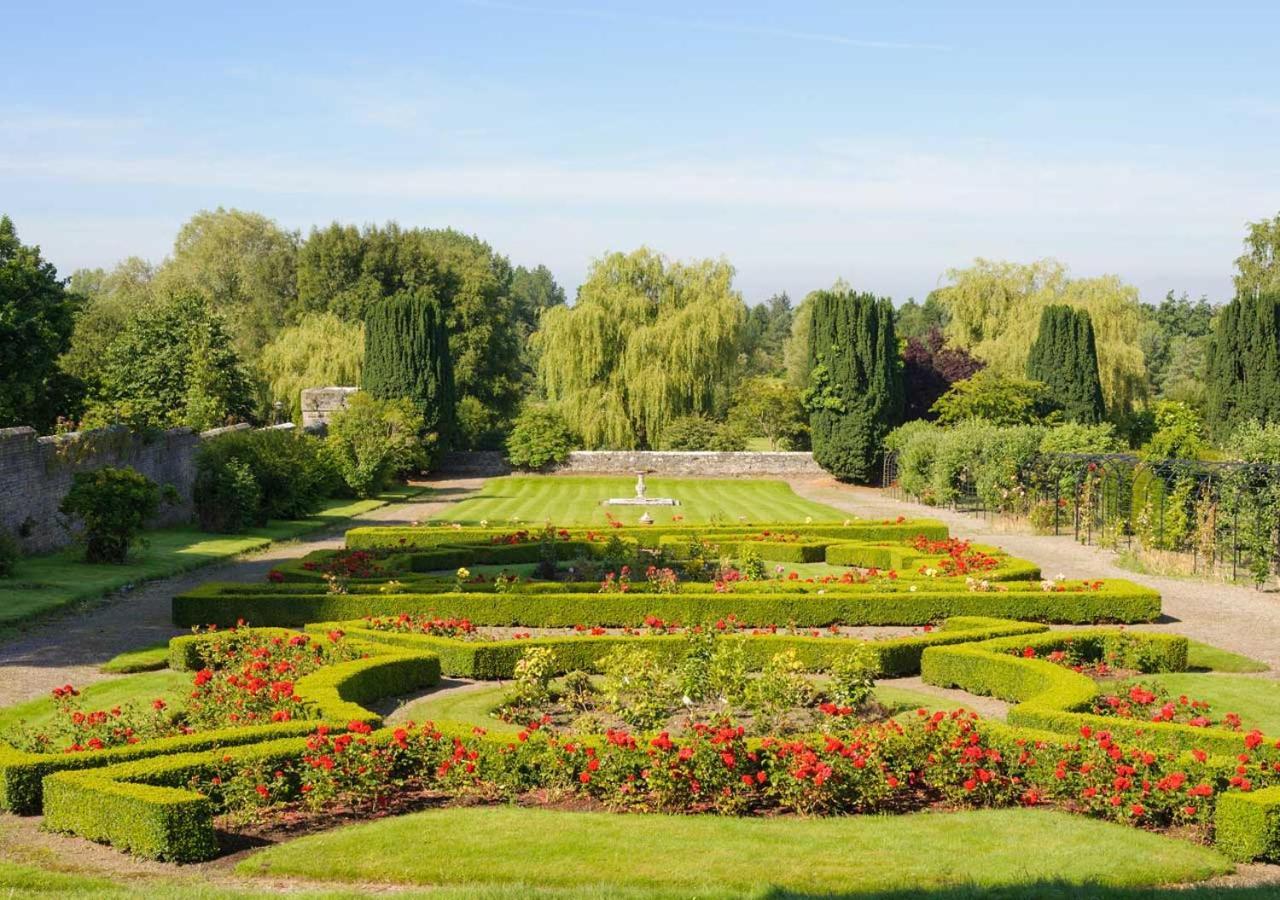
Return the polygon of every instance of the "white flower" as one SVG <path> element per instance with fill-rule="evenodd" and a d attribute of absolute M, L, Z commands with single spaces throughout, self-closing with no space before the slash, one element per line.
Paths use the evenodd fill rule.
<path fill-rule="evenodd" d="M 919 589 L 917 585 L 911 585 L 909 589 L 910 592 L 915 592 Z"/>
<path fill-rule="evenodd" d="M 483 519 L 479 522 L 481 528 L 488 528 L 488 521 Z"/>

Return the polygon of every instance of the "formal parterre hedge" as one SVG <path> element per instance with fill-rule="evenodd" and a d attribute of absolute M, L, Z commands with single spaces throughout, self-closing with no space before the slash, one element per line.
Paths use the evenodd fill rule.
<path fill-rule="evenodd" d="M 378 726 L 382 717 L 361 705 L 386 697 L 407 693 L 436 684 L 440 677 L 440 659 L 427 651 L 393 646 L 384 642 L 356 642 L 352 643 L 363 657 L 326 666 L 297 680 L 295 692 L 314 713 L 314 718 L 211 730 L 89 752 L 69 753 L 31 753 L 0 743 L 0 810 L 22 814 L 34 814 L 41 810 L 41 781 L 52 772 L 96 768 L 123 762 L 306 735 L 320 722 L 343 728 L 355 721 Z M 220 639 L 216 633 L 177 637 L 171 642 L 170 663 L 175 669 L 186 670 L 200 667 L 199 646 Z M 280 631 L 287 636 L 297 632 Z"/>

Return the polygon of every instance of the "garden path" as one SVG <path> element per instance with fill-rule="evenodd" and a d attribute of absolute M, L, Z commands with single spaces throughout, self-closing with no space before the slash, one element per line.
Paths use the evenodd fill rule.
<path fill-rule="evenodd" d="M 1280 594 L 1217 582 L 1137 573 L 1120 567 L 1113 551 L 1077 543 L 1072 536 L 1037 535 L 1004 530 L 999 522 L 987 522 L 983 517 L 894 498 L 882 490 L 841 484 L 830 479 L 791 479 L 792 488 L 803 497 L 846 511 L 853 515 L 880 519 L 901 516 L 934 518 L 947 523 L 954 535 L 1001 547 L 1011 554 L 1038 563 L 1047 576 L 1063 575 L 1071 579 L 1123 578 L 1160 590 L 1164 615 L 1158 624 L 1130 626 L 1150 630 L 1168 630 L 1266 662 L 1272 670 L 1260 677 L 1280 678 Z"/>
<path fill-rule="evenodd" d="M 114 677 L 100 672 L 98 667 L 119 653 L 158 644 L 181 632 L 170 621 L 170 598 L 209 581 L 260 582 L 279 560 L 298 557 L 313 550 L 342 547 L 344 530 L 355 524 L 403 524 L 426 520 L 480 488 L 483 478 L 439 477 L 420 482 L 432 490 L 420 497 L 374 509 L 338 526 L 308 535 L 298 540 L 274 544 L 260 552 L 239 556 L 232 560 L 141 585 L 128 592 L 117 592 L 92 605 L 84 606 L 56 618 L 42 621 L 0 644 L 0 706 L 6 706 L 46 695 L 53 686 L 69 683 L 79 687 Z"/>

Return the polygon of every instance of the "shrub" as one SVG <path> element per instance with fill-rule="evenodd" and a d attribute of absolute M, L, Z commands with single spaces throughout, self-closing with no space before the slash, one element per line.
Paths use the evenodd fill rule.
<path fill-rule="evenodd" d="M 1057 409 L 1057 404 L 1044 383 L 1005 375 L 985 369 L 967 379 L 955 382 L 933 407 L 940 424 L 956 424 L 971 419 L 981 419 L 996 425 L 1034 424 L 1045 419 Z"/>
<path fill-rule="evenodd" d="M 130 467 L 105 467 L 94 471 L 76 473 L 71 488 L 59 507 L 62 514 L 79 518 L 83 524 L 81 539 L 86 546 L 86 559 L 90 562 L 125 563 L 130 548 L 147 522 L 158 510 L 162 499 L 171 499 L 175 496 L 172 486 L 163 491 L 156 483 Z"/>
<path fill-rule="evenodd" d="M 564 463 L 574 446 L 573 436 L 563 418 L 554 409 L 539 405 L 528 405 L 519 414 L 506 443 L 508 461 L 517 468 L 530 469 L 541 469 L 552 464 Z"/>
<path fill-rule="evenodd" d="M 395 474 L 425 464 L 424 449 L 418 437 L 425 423 L 413 403 L 406 399 L 380 400 L 362 391 L 351 398 L 346 409 L 332 419 L 326 441 L 344 481 L 358 496 L 367 497 L 381 492 Z"/>
<path fill-rule="evenodd" d="M 342 492 L 345 486 L 324 443 L 316 438 L 293 430 L 265 429 L 232 432 L 205 441 L 199 450 L 194 498 L 197 516 L 202 527 L 212 531 L 233 532 L 242 530 L 250 524 L 263 524 L 270 519 L 298 519 L 314 513 L 326 498 Z"/>
<path fill-rule="evenodd" d="M 261 492 L 248 463 L 234 458 L 218 464 L 211 456 L 202 455 L 198 460 L 194 489 L 196 513 L 201 530 L 223 533 L 241 533 L 259 520 L 259 511 L 262 499 Z"/>
<path fill-rule="evenodd" d="M 874 678 L 878 668 L 878 661 L 873 651 L 865 644 L 857 643 L 850 646 L 848 652 L 837 657 L 830 667 L 830 682 L 829 693 L 831 698 L 837 705 L 858 708 L 870 700 L 875 684 Z"/>
<path fill-rule="evenodd" d="M 704 451 L 710 449 L 717 435 L 718 424 L 705 415 L 694 414 L 674 418 L 664 427 L 661 438 L 661 449 L 680 451 Z"/>
<path fill-rule="evenodd" d="M 20 556 L 20 548 L 17 540 L 5 531 L 0 530 L 0 577 L 9 577 L 13 574 Z"/>

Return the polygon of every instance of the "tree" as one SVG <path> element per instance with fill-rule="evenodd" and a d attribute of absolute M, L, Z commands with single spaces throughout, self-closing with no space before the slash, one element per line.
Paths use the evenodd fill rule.
<path fill-rule="evenodd" d="M 948 347 L 941 329 L 935 326 L 922 336 L 908 338 L 902 352 L 905 396 L 904 421 L 935 418 L 932 409 L 937 400 L 955 383 L 970 377 L 983 368 L 984 364 L 965 350 Z"/>
<path fill-rule="evenodd" d="M 95 392 L 99 378 L 99 371 L 107 348 L 136 312 L 153 302 L 155 295 L 153 288 L 155 268 L 139 257 L 128 257 L 109 272 L 103 269 L 81 269 L 72 273 L 68 288 L 85 299 L 76 315 L 70 346 L 58 362 L 63 371 L 84 383 L 89 393 Z"/>
<path fill-rule="evenodd" d="M 1172 401 L 1161 401 L 1155 404 L 1154 417 L 1155 431 L 1149 443 L 1143 447 L 1142 454 L 1145 459 L 1156 461 L 1168 459 L 1179 459 L 1192 460 L 1198 458 L 1205 448 L 1203 437 L 1203 422 L 1195 410 L 1184 404 Z"/>
<path fill-rule="evenodd" d="M 531 269 L 521 266 L 515 268 L 512 275 L 511 290 L 517 315 L 524 328 L 524 338 L 537 329 L 539 320 L 544 311 L 553 307 L 565 305 L 566 299 L 564 289 L 558 284 L 550 270 L 543 264 Z"/>
<path fill-rule="evenodd" d="M 526 359 L 521 350 L 524 323 L 513 292 L 513 274 L 509 261 L 480 239 L 451 230 L 403 229 L 396 224 L 360 229 L 335 223 L 324 230 L 313 230 L 299 252 L 298 277 L 300 306 L 309 311 L 328 311 L 348 320 L 362 319 L 377 302 L 398 292 L 425 290 L 436 298 L 447 324 L 457 396 L 469 406 L 466 419 L 482 432 L 506 425 L 519 403 Z M 482 435 L 468 432 L 456 436 L 461 447 L 472 446 Z"/>
<path fill-rule="evenodd" d="M 297 325 L 283 330 L 263 351 L 260 368 L 267 380 L 272 398 L 283 404 L 291 419 L 297 422 L 301 420 L 301 390 L 308 388 L 335 385 L 360 385 L 365 349 L 365 329 L 363 323 L 345 321 L 330 313 L 308 313 L 303 316 Z"/>
<path fill-rule="evenodd" d="M 553 409 L 544 405 L 530 405 L 525 407 L 516 419 L 506 442 L 507 458 L 511 465 L 520 468 L 538 470 L 551 464 L 564 462 L 573 448 L 573 438 L 568 426 L 560 415 Z"/>
<path fill-rule="evenodd" d="M 1208 420 L 1215 434 L 1226 435 L 1252 418 L 1264 423 L 1280 422 L 1280 294 L 1242 294 L 1222 309 L 1218 317 L 1207 360 Z"/>
<path fill-rule="evenodd" d="M 811 365 L 810 388 L 806 396 L 810 412 L 811 438 L 815 460 L 840 480 L 867 480 L 871 475 L 885 436 L 901 419 L 904 405 L 903 383 L 891 300 L 845 290 L 821 291 L 814 297 L 809 347 Z"/>
<path fill-rule="evenodd" d="M 1214 308 L 1205 297 L 1193 302 L 1185 293 L 1178 298 L 1170 290 L 1160 305 L 1142 304 L 1143 320 L 1139 340 L 1146 364 L 1151 392 L 1157 397 L 1185 401 L 1197 407 L 1203 407 L 1203 380 L 1205 356 L 1213 325 Z"/>
<path fill-rule="evenodd" d="M 612 253 L 594 262 L 573 306 L 548 309 L 534 341 L 539 354 L 539 382 L 587 447 L 646 448 L 656 445 L 667 423 L 682 414 L 715 412 L 716 405 L 727 401 L 725 386 L 735 369 L 745 313 L 740 295 L 732 289 L 733 268 L 725 261 L 672 262 L 645 247 L 630 254 Z"/>
<path fill-rule="evenodd" d="M 809 341 L 812 318 L 812 302 L 813 292 L 805 297 L 794 311 L 789 334 L 783 346 L 783 358 L 786 380 L 794 387 L 803 390 L 808 387 L 810 374 Z"/>
<path fill-rule="evenodd" d="M 802 450 L 808 446 L 808 415 L 804 405 L 802 392 L 781 379 L 760 377 L 744 379 L 735 391 L 733 403 L 729 411 L 729 421 L 739 426 L 747 435 L 767 438 L 771 450 Z"/>
<path fill-rule="evenodd" d="M 1274 219 L 1248 223 L 1248 232 L 1245 239 L 1245 253 L 1236 260 L 1237 274 L 1233 278 L 1237 297 L 1254 297 L 1266 294 L 1280 294 L 1280 213 Z"/>
<path fill-rule="evenodd" d="M 202 296 L 191 294 L 165 299 L 137 311 L 105 350 L 97 384 L 84 420 L 92 427 L 122 422 L 136 428 L 164 428 L 182 426 L 205 430 L 226 424 L 229 419 L 246 419 L 253 409 L 253 392 L 221 319 Z"/>
<path fill-rule="evenodd" d="M 743 372 L 749 375 L 777 376 L 785 369 L 784 346 L 790 334 L 794 315 L 789 296 L 784 292 L 770 297 L 767 301 L 749 308 L 743 332 L 742 364 Z"/>
<path fill-rule="evenodd" d="M 284 231 L 272 220 L 259 214 L 220 207 L 213 211 L 200 211 L 182 226 L 175 240 L 173 253 L 156 274 L 157 285 L 169 293 L 198 294 L 222 317 L 233 339 L 237 355 L 249 364 L 256 363 L 263 347 L 287 324 L 292 324 L 300 311 L 297 296 L 297 233 Z"/>
<path fill-rule="evenodd" d="M 1088 312 L 1061 305 L 1043 307 L 1038 335 L 1030 350 L 1027 366 L 1027 378 L 1048 385 L 1050 393 L 1061 406 L 1066 420 L 1088 424 L 1097 424 L 1106 417 L 1099 377 L 1094 333 Z"/>
<path fill-rule="evenodd" d="M 43 431 L 49 427 L 74 393 L 74 387 L 58 370 L 57 359 L 69 346 L 77 303 L 77 297 L 67 291 L 54 266 L 42 258 L 38 247 L 22 245 L 10 217 L 0 218 L 0 427 L 29 425 Z"/>
<path fill-rule="evenodd" d="M 972 267 L 947 272 L 951 284 L 937 291 L 938 299 L 951 315 L 945 330 L 951 346 L 966 349 L 1001 374 L 1019 377 L 1025 372 L 1029 352 L 1044 306 L 1062 304 L 1089 311 L 1094 331 L 1104 403 L 1112 416 L 1120 416 L 1145 399 L 1147 388 L 1146 368 L 1138 340 L 1143 318 L 1136 289 L 1114 276 L 1072 279 L 1063 265 L 1052 259 L 1023 264 L 977 259 Z"/>
<path fill-rule="evenodd" d="M 417 406 L 410 398 L 377 399 L 368 392 L 361 392 L 352 396 L 346 408 L 332 418 L 325 441 L 337 466 L 349 488 L 361 498 L 378 495 L 398 472 L 421 468 L 424 462 L 421 435 L 426 424 Z"/>
<path fill-rule="evenodd" d="M 967 379 L 955 382 L 932 408 L 940 425 L 954 425 L 973 419 L 984 420 L 995 425 L 1015 425 L 1038 424 L 1051 416 L 1057 408 L 1045 384 L 1022 378 L 1004 375 L 989 369 L 983 369 Z"/>
<path fill-rule="evenodd" d="M 455 389 L 448 333 L 443 314 L 434 298 L 425 290 L 402 292 L 375 304 L 369 309 L 365 329 L 365 348 L 362 386 L 375 398 L 389 400 L 405 398 L 418 410 L 426 431 L 436 434 L 439 445 L 449 447 L 454 431 Z"/>
<path fill-rule="evenodd" d="M 949 316 L 947 308 L 940 302 L 937 291 L 931 291 L 923 304 L 919 304 L 912 298 L 897 308 L 895 314 L 895 330 L 900 338 L 924 338 L 935 330 L 941 330 L 946 326 Z"/>

